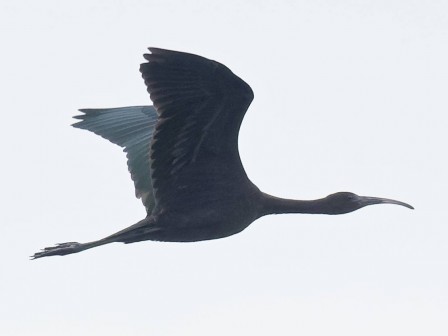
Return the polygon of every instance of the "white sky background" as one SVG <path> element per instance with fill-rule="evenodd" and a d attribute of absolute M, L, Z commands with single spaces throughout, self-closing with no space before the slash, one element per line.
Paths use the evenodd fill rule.
<path fill-rule="evenodd" d="M 448 1 L 221 1 L 45 1 L 35 1 L 1 1 L 0 6 L 0 79 L 2 119 L 0 133 L 4 153 L 1 171 L 0 252 L 1 263 L 0 294 L 0 335 L 249 335 L 448 335 L 448 216 L 446 211 L 448 122 Z M 190 52 L 220 61 L 249 83 L 256 95 L 241 128 L 240 153 L 249 177 L 264 191 L 278 196 L 302 199 L 318 198 L 337 191 L 352 191 L 362 195 L 390 197 L 414 204 L 415 211 L 395 206 L 372 206 L 344 216 L 283 215 L 264 217 L 238 235 L 226 239 L 188 244 L 145 242 L 129 245 L 113 244 L 73 255 L 29 261 L 28 256 L 45 246 L 67 241 L 87 241 L 103 237 L 143 219 L 144 209 L 135 197 L 122 150 L 96 135 L 69 127 L 78 108 L 151 104 L 138 68 L 148 45 Z"/>

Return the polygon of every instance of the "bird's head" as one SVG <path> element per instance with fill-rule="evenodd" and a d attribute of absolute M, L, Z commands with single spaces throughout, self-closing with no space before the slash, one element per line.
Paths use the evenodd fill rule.
<path fill-rule="evenodd" d="M 335 214 L 343 214 L 347 213 L 352 212 L 361 208 L 369 205 L 380 204 L 393 204 L 400 205 L 406 207 L 410 209 L 415 209 L 410 205 L 400 201 L 384 198 L 365 196 L 360 196 L 350 192 L 338 192 L 327 196 L 325 199 L 324 198 L 328 213 Z"/>

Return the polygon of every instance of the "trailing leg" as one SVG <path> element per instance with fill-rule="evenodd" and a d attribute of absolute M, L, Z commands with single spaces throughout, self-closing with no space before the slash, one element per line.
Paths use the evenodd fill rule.
<path fill-rule="evenodd" d="M 86 243 L 70 242 L 58 244 L 52 247 L 47 247 L 36 253 L 31 258 L 32 260 L 44 257 L 58 255 L 62 256 L 64 255 L 76 253 L 95 247 L 115 242 L 131 243 L 148 239 L 146 235 L 155 230 L 149 225 L 153 222 L 152 218 L 148 217 L 129 227 L 102 239 Z"/>

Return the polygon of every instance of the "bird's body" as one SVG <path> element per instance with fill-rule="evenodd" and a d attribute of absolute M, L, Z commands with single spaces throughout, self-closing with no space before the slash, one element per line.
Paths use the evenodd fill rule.
<path fill-rule="evenodd" d="M 253 92 L 249 86 L 222 64 L 196 55 L 154 48 L 150 48 L 151 54 L 144 54 L 147 61 L 139 67 L 155 106 L 140 106 L 106 109 L 90 109 L 80 110 L 85 114 L 75 117 L 82 120 L 75 127 L 89 130 L 124 148 L 127 154 L 129 170 L 135 185 L 137 197 L 141 198 L 147 212 L 145 219 L 123 230 L 105 238 L 88 243 L 66 243 L 47 248 L 35 254 L 33 258 L 74 253 L 90 248 L 113 242 L 131 243 L 146 240 L 186 242 L 223 238 L 240 232 L 261 216 L 277 213 L 295 213 L 338 214 L 350 212 L 368 205 L 384 203 L 396 204 L 412 208 L 409 204 L 389 199 L 359 196 L 345 192 L 333 194 L 321 199 L 310 201 L 288 200 L 274 197 L 261 192 L 247 177 L 241 162 L 238 150 L 238 134 L 243 117 L 253 98 Z"/>
<path fill-rule="evenodd" d="M 191 188 L 179 189 L 177 191 L 184 202 L 175 204 L 167 210 L 166 208 L 155 208 L 152 214 L 136 225 L 148 231 L 147 235 L 136 232 L 136 239 L 134 233 L 130 232 L 130 242 L 138 240 L 150 240 L 176 242 L 189 242 L 222 238 L 235 234 L 243 230 L 259 217 L 261 202 L 256 202 L 262 195 L 256 186 L 251 183 L 246 177 L 237 178 L 223 175 L 223 179 L 212 181 L 197 180 Z M 239 188 L 249 182 L 253 188 Z"/>

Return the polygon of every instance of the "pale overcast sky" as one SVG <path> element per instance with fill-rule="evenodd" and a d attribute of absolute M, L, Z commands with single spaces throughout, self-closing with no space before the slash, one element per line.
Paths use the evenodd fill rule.
<path fill-rule="evenodd" d="M 0 1 L 0 78 L 2 119 L 0 132 L 3 154 L 1 173 L 0 250 L 2 269 L 0 284 L 0 334 L 9 336 L 100 335 L 195 335 L 429 335 L 448 335 L 448 216 L 446 211 L 448 122 L 448 1 L 341 0 L 273 1 L 98 0 L 56 1 Z M 87 241 L 103 237 L 144 218 L 144 209 L 135 195 L 122 150 L 94 134 L 69 127 L 78 108 L 151 104 L 138 68 L 148 45 L 200 54 L 225 64 L 254 88 L 255 98 L 240 129 L 240 153 L 249 177 L 264 191 L 281 197 L 309 199 L 340 191 L 399 199 L 415 206 L 415 212 L 398 206 L 374 206 L 343 216 L 285 215 L 264 217 L 236 236 L 220 240 L 187 244 L 144 242 L 130 245 L 112 244 L 77 254 L 29 261 L 27 257 L 45 246 L 67 241 Z"/>

